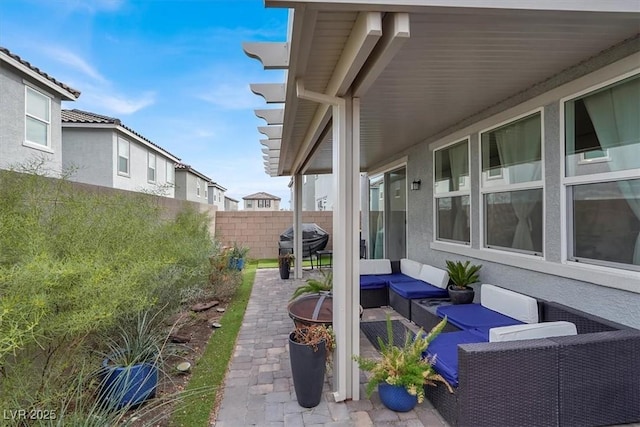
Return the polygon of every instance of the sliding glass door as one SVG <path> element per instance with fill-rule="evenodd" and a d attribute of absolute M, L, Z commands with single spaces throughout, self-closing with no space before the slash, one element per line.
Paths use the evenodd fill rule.
<path fill-rule="evenodd" d="M 387 258 L 393 260 L 397 260 L 406 257 L 406 191 L 406 168 L 402 167 L 370 179 L 369 242 L 369 257 L 373 259 Z"/>

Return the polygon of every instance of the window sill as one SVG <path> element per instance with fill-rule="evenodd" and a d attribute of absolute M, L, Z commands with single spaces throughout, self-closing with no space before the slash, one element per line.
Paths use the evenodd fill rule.
<path fill-rule="evenodd" d="M 636 293 L 640 293 L 640 273 L 631 271 L 568 261 L 562 263 L 550 262 L 538 256 L 486 249 L 476 249 L 461 245 L 437 241 L 430 244 L 431 249 L 470 257 L 482 260 L 567 278 Z"/>
<path fill-rule="evenodd" d="M 48 146 L 46 146 L 28 141 L 24 140 L 26 141 L 23 141 L 23 146 L 41 151 L 51 154 L 55 154 L 55 152 Z"/>
<path fill-rule="evenodd" d="M 127 177 L 125 178 L 130 178 L 130 174 L 126 173 L 125 173 L 118 171 L 117 174 L 118 176 Z"/>

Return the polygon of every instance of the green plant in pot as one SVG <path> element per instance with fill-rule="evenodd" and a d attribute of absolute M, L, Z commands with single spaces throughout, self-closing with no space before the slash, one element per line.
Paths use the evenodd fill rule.
<path fill-rule="evenodd" d="M 278 256 L 278 264 L 280 276 L 281 279 L 289 279 L 290 273 L 290 268 L 293 261 L 295 259 L 293 254 L 289 253 L 285 253 Z"/>
<path fill-rule="evenodd" d="M 228 267 L 233 270 L 242 270 L 244 266 L 246 256 L 249 252 L 249 248 L 241 246 L 236 243 L 234 243 L 233 247 L 228 250 L 228 254 L 229 258 Z"/>
<path fill-rule="evenodd" d="M 433 369 L 433 360 L 423 355 L 431 342 L 439 335 L 446 325 L 446 318 L 441 321 L 426 335 L 421 328 L 415 336 L 411 333 L 407 333 L 403 346 L 394 345 L 392 322 L 387 314 L 387 342 L 378 337 L 381 355 L 380 359 L 365 358 L 361 356 L 354 356 L 354 360 L 358 362 L 360 369 L 371 372 L 366 388 L 366 393 L 369 398 L 377 386 L 383 404 L 394 411 L 405 412 L 414 408 L 417 403 L 423 402 L 425 397 L 424 390 L 425 385 L 435 386 L 439 382 L 445 384 L 449 391 L 454 392 L 444 378 Z"/>
<path fill-rule="evenodd" d="M 307 279 L 305 284 L 300 286 L 296 288 L 290 300 L 292 300 L 302 295 L 309 294 L 327 293 L 331 293 L 333 286 L 333 276 L 331 272 L 327 272 L 321 271 L 322 279 L 320 280 L 313 278 Z"/>
<path fill-rule="evenodd" d="M 470 286 L 479 281 L 479 273 L 478 273 L 482 266 L 472 264 L 468 260 L 464 262 L 447 260 L 446 263 L 449 276 L 449 281 L 448 292 L 453 304 L 464 304 L 473 302 L 475 294 L 474 289 Z"/>
<path fill-rule="evenodd" d="M 299 405 L 306 408 L 311 408 L 317 406 L 321 399 L 326 369 L 326 365 L 330 362 L 331 355 L 335 348 L 335 337 L 331 326 L 319 324 L 297 327 L 289 336 L 289 346 L 292 375 L 297 400 Z"/>
<path fill-rule="evenodd" d="M 133 324 L 128 327 L 120 327 L 116 337 L 106 337 L 108 352 L 103 360 L 100 373 L 99 399 L 105 408 L 119 409 L 137 406 L 150 398 L 154 397 L 158 381 L 158 375 L 161 352 L 166 339 L 165 335 L 156 319 L 157 314 L 152 316 L 147 312 L 138 314 Z"/>

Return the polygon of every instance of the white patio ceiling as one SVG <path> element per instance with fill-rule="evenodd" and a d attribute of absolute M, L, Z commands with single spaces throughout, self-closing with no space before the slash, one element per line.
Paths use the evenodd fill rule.
<path fill-rule="evenodd" d="M 480 117 L 494 105 L 510 98 L 517 99 L 518 94 L 628 39 L 635 38 L 636 51 L 640 48 L 640 1 L 617 1 L 597 3 L 572 1 L 558 2 L 564 10 L 546 10 L 424 6 L 416 5 L 438 2 L 419 1 L 395 2 L 391 5 L 376 1 L 377 5 L 343 1 L 327 2 L 312 1 L 300 2 L 267 0 L 267 5 L 296 7 L 288 44 L 289 54 L 284 109 L 283 122 L 274 134 L 271 154 L 265 153 L 265 169 L 271 176 L 330 172 L 332 166 L 331 139 L 331 109 L 314 102 L 298 99 L 296 92 L 296 81 L 303 81 L 306 90 L 343 96 L 348 90 L 365 82 L 361 87 L 361 170 L 366 171 L 379 166 L 406 149 L 425 140 L 435 139 L 457 124 Z M 377 49 L 381 49 L 390 32 L 389 19 L 384 22 L 381 35 L 372 37 L 377 44 L 356 75 L 340 79 L 341 87 L 331 86 L 340 70 L 340 60 L 349 50 L 349 38 L 363 27 L 357 20 L 363 10 L 382 11 L 382 19 L 393 17 L 390 11 L 408 12 L 410 34 L 399 34 L 397 41 L 399 47 L 388 62 L 375 63 Z M 618 12 L 599 11 L 605 4 Z M 544 5 L 548 9 L 553 7 L 550 2 L 530 2 Z"/>

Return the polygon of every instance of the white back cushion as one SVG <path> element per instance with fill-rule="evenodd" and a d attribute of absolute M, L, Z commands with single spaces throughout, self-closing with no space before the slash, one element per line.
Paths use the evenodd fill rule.
<path fill-rule="evenodd" d="M 535 299 L 503 288 L 488 284 L 481 285 L 481 305 L 487 308 L 521 321 L 525 323 L 538 323 L 538 307 Z"/>
<path fill-rule="evenodd" d="M 554 322 L 547 322 L 491 328 L 489 332 L 489 342 L 513 341 L 520 340 L 544 338 L 551 337 L 573 335 L 577 335 L 577 330 L 575 324 L 564 321 L 558 321 Z"/>
<path fill-rule="evenodd" d="M 360 259 L 360 275 L 368 275 L 391 274 L 392 270 L 390 260 L 386 259 Z"/>
<path fill-rule="evenodd" d="M 425 264 L 421 268 L 419 279 L 424 281 L 434 286 L 441 288 L 446 289 L 448 284 L 449 278 L 448 272 L 444 270 Z"/>
<path fill-rule="evenodd" d="M 422 266 L 422 264 L 415 261 L 404 258 L 400 260 L 400 267 L 401 273 L 418 280 L 420 280 L 420 273 Z"/>

